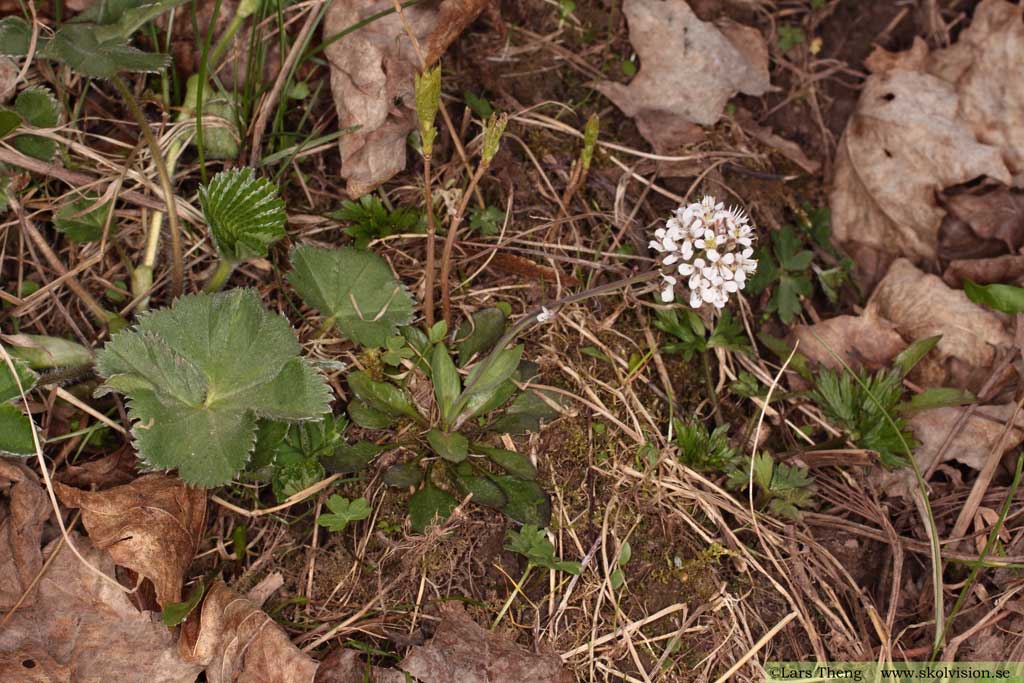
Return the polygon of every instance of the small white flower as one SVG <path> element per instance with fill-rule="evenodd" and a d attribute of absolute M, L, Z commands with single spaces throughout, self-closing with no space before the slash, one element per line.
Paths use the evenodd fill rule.
<path fill-rule="evenodd" d="M 537 316 L 537 322 L 542 324 L 550 322 L 554 318 L 555 314 L 546 307 L 542 306 L 541 311 Z"/>
<path fill-rule="evenodd" d="M 727 208 L 712 196 L 706 195 L 698 202 L 677 208 L 664 227 L 656 230 L 649 247 L 660 254 L 659 263 L 662 267 L 671 266 L 678 275 L 685 279 L 690 292 L 689 303 L 694 309 L 709 304 L 719 309 L 725 306 L 730 295 L 743 289 L 749 277 L 756 271 L 757 262 L 753 257 L 753 244 L 756 236 L 746 213 L 738 207 Z M 662 272 L 661 300 L 667 303 L 674 301 L 677 278 L 668 272 Z"/>

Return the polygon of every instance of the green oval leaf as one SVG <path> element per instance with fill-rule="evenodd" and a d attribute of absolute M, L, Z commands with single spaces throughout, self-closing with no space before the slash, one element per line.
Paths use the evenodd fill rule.
<path fill-rule="evenodd" d="M 522 479 L 513 476 L 499 475 L 492 479 L 507 497 L 507 502 L 502 511 L 512 519 L 525 524 L 532 524 L 542 527 L 547 526 L 551 517 L 551 505 L 550 498 L 536 482 Z"/>
<path fill-rule="evenodd" d="M 419 420 L 419 414 L 405 392 L 390 382 L 375 382 L 365 371 L 354 371 L 348 375 L 349 386 L 355 395 L 367 405 L 377 411 L 393 417 L 408 417 Z"/>
<path fill-rule="evenodd" d="M 423 479 L 423 470 L 416 462 L 406 462 L 394 465 L 387 469 L 382 477 L 384 483 L 390 486 L 398 488 L 406 488 L 418 485 Z"/>
<path fill-rule="evenodd" d="M 449 462 L 458 463 L 466 459 L 468 455 L 468 441 L 465 437 L 458 433 L 446 433 L 436 429 L 432 429 L 427 435 L 427 440 L 433 450 L 441 457 Z"/>
<path fill-rule="evenodd" d="M 459 365 L 464 366 L 474 355 L 489 352 L 505 332 L 507 317 L 504 311 L 496 307 L 490 307 L 474 312 L 470 319 L 466 320 L 460 325 L 456 336 L 459 359 Z"/>
<path fill-rule="evenodd" d="M 0 405 L 0 454 L 24 457 L 35 455 L 35 446 L 32 434 L 32 426 L 29 418 L 20 411 L 15 405 Z"/>
<path fill-rule="evenodd" d="M 177 603 L 168 603 L 163 609 L 161 616 L 163 622 L 168 628 L 172 628 L 181 624 L 195 609 L 199 604 L 205 592 L 206 588 L 204 580 L 200 579 L 194 587 L 185 601 Z"/>
<path fill-rule="evenodd" d="M 332 455 L 321 458 L 321 463 L 330 473 L 353 473 L 366 469 L 377 455 L 386 449 L 386 447 L 363 440 L 351 445 L 347 444 L 341 445 Z"/>
<path fill-rule="evenodd" d="M 501 448 L 495 448 L 473 443 L 473 451 L 482 454 L 510 474 L 523 479 L 532 480 L 536 478 L 536 468 L 528 458 L 519 453 Z"/>
<path fill-rule="evenodd" d="M 501 489 L 487 477 L 476 475 L 470 462 L 463 462 L 452 470 L 452 479 L 455 486 L 463 496 L 471 494 L 471 500 L 475 503 L 496 508 L 502 508 L 507 502 L 507 498 Z"/>
<path fill-rule="evenodd" d="M 459 503 L 451 494 L 431 484 L 428 480 L 423 488 L 418 491 L 409 499 L 409 514 L 412 527 L 417 533 L 422 533 L 437 520 L 444 522 Z"/>
<path fill-rule="evenodd" d="M 998 311 L 1009 314 L 1016 314 L 1024 312 L 1024 288 L 1010 285 L 1000 284 L 979 285 L 970 280 L 964 280 L 964 291 L 970 300 Z"/>
<path fill-rule="evenodd" d="M 386 414 L 376 410 L 359 400 L 354 400 L 348 403 L 347 409 L 348 415 L 356 425 L 368 429 L 385 429 L 389 427 L 393 424 L 394 420 Z"/>
<path fill-rule="evenodd" d="M 447 348 L 443 343 L 436 343 L 431 354 L 431 378 L 438 407 L 441 413 L 442 422 L 446 425 L 450 422 L 455 403 L 462 389 L 461 382 L 458 372 Z"/>

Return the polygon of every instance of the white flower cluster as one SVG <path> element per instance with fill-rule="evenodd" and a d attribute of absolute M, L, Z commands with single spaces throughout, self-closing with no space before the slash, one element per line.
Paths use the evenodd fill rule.
<path fill-rule="evenodd" d="M 720 309 L 724 307 L 730 294 L 743 290 L 748 276 L 755 272 L 758 262 L 752 258 L 754 233 L 744 212 L 737 208 L 726 208 L 712 196 L 705 196 L 702 201 L 678 208 L 663 228 L 654 231 L 656 239 L 649 243 L 650 248 L 660 253 L 659 263 L 664 268 L 661 298 L 666 303 L 674 301 L 677 279 L 674 273 L 689 278 L 687 284 L 690 291 L 690 306 L 695 309 L 709 303 Z"/>

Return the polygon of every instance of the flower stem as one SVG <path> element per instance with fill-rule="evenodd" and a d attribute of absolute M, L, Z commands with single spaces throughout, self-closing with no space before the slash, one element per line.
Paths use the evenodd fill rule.
<path fill-rule="evenodd" d="M 462 199 L 450 223 L 441 258 L 440 275 L 440 283 L 442 299 L 442 314 L 445 321 L 451 326 L 450 287 L 449 278 L 451 262 L 451 256 L 458 230 L 473 192 L 478 185 L 489 164 L 481 161 L 463 194 Z"/>
<path fill-rule="evenodd" d="M 206 293 L 213 293 L 220 290 L 232 272 L 235 264 L 225 259 L 220 259 L 216 269 L 202 290 Z"/>
<path fill-rule="evenodd" d="M 715 389 L 709 358 L 709 351 L 705 350 L 701 352 L 701 362 L 705 384 L 712 404 L 716 426 L 720 426 L 724 424 L 724 420 L 717 395 Z"/>
<path fill-rule="evenodd" d="M 171 244 L 171 294 L 174 299 L 184 292 L 184 277 L 183 252 L 176 204 L 170 176 L 158 143 L 138 102 L 125 81 L 117 74 L 112 81 L 138 125 L 152 156 L 157 172 L 166 206 Z"/>
<path fill-rule="evenodd" d="M 424 302 L 423 309 L 427 326 L 432 327 L 434 323 L 434 288 L 436 251 L 435 244 L 436 226 L 432 199 L 431 176 L 431 155 L 424 154 L 424 185 L 425 205 L 427 213 L 427 236 L 424 290 Z"/>

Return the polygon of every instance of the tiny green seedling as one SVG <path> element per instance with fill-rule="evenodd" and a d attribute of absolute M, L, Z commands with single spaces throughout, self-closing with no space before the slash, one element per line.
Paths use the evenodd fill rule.
<path fill-rule="evenodd" d="M 683 310 L 681 320 L 675 309 L 659 309 L 654 326 L 679 340 L 661 346 L 664 353 L 679 354 L 688 362 L 698 353 L 702 354 L 713 348 L 719 348 L 742 352 L 749 352 L 750 346 L 741 323 L 733 317 L 728 309 L 723 311 L 714 328 L 710 333 L 705 323 L 695 311 L 688 309 Z"/>
<path fill-rule="evenodd" d="M 318 524 L 333 532 L 343 531 L 349 523 L 366 519 L 370 516 L 371 510 L 367 500 L 361 497 L 351 501 L 334 493 L 326 500 L 326 505 L 331 513 L 319 515 Z"/>
<path fill-rule="evenodd" d="M 343 231 L 353 239 L 357 249 L 366 249 L 371 241 L 397 234 L 422 233 L 426 228 L 425 217 L 415 210 L 401 207 L 389 210 L 378 197 L 368 193 L 356 201 L 346 200 L 340 209 L 329 215 L 333 219 L 350 223 Z"/>
<path fill-rule="evenodd" d="M 272 420 L 262 420 L 258 429 L 256 443 L 249 470 L 270 479 L 276 499 L 280 502 L 321 481 L 325 475 L 324 460 L 336 457 L 348 447 L 343 437 L 349 422 L 344 415 L 337 416 L 329 415 L 320 421 L 292 423 Z"/>
<path fill-rule="evenodd" d="M 506 217 L 505 211 L 490 205 L 483 208 L 474 208 L 470 210 L 469 219 L 470 228 L 483 236 L 490 236 L 497 235 L 500 231 Z"/>
<path fill-rule="evenodd" d="M 613 568 L 609 576 L 609 580 L 613 590 L 618 590 L 625 582 L 625 568 L 631 558 L 632 554 L 631 546 L 628 541 L 624 541 L 621 545 Z"/>
<path fill-rule="evenodd" d="M 38 377 L 24 362 L 16 358 L 12 358 L 14 373 L 4 360 L 0 359 L 0 454 L 22 457 L 36 455 L 31 418 L 23 413 L 13 402 L 20 399 L 21 393 L 30 391 L 36 384 Z"/>
<path fill-rule="evenodd" d="M 798 26 L 784 25 L 778 25 L 778 48 L 783 53 L 787 53 L 795 47 L 806 42 L 806 35 L 802 28 Z"/>
<path fill-rule="evenodd" d="M 534 525 L 526 524 L 519 531 L 513 530 L 508 530 L 506 549 L 521 555 L 527 559 L 528 567 L 536 567 L 578 575 L 581 567 L 579 562 L 559 560 L 556 556 L 554 546 L 548 538 L 547 531 Z"/>
<path fill-rule="evenodd" d="M 722 425 L 709 432 L 706 426 L 698 420 L 692 418 L 685 420 L 673 418 L 674 441 L 679 450 L 680 461 L 687 466 L 700 472 L 727 472 L 742 461 L 742 454 L 730 445 L 728 437 L 729 425 Z"/>
<path fill-rule="evenodd" d="M 769 454 L 761 452 L 754 457 L 753 468 L 753 482 L 756 488 L 755 504 L 760 508 L 767 508 L 772 513 L 793 519 L 798 518 L 799 508 L 810 508 L 814 502 L 814 479 L 810 476 L 806 467 L 776 462 Z M 748 483 L 750 460 L 746 459 L 744 465 L 733 470 L 726 482 L 728 488 L 737 491 L 746 490 Z"/>
<path fill-rule="evenodd" d="M 83 243 L 97 241 L 102 237 L 104 228 L 113 210 L 113 202 L 98 203 L 99 197 L 93 193 L 83 193 L 73 197 L 70 201 L 55 212 L 53 222 L 54 228 L 65 235 L 74 242 Z M 111 232 L 115 232 L 116 224 L 111 223 Z"/>

